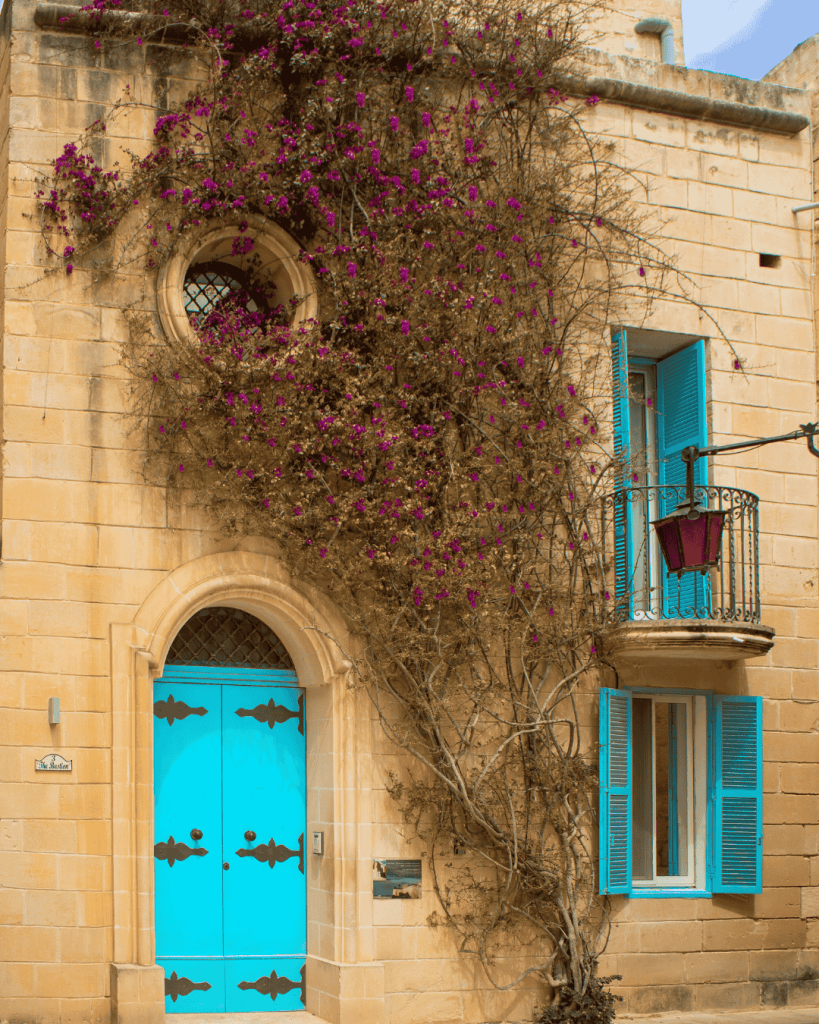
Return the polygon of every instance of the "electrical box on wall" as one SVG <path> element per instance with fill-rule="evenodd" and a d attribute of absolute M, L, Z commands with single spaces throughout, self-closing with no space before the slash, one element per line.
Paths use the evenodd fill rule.
<path fill-rule="evenodd" d="M 60 697 L 52 697 L 48 699 L 48 721 L 49 725 L 55 725 L 60 723 Z"/>
<path fill-rule="evenodd" d="M 312 854 L 323 855 L 324 851 L 324 832 L 312 832 Z"/>

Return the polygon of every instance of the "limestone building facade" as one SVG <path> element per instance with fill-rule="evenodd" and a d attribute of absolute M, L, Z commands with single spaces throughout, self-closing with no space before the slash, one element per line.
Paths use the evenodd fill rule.
<path fill-rule="evenodd" d="M 344 624 L 333 609 L 286 573 L 270 543 L 258 538 L 226 539 L 143 480 L 138 449 L 126 426 L 127 380 L 118 352 L 127 332 L 121 306 L 147 285 L 137 273 L 100 286 L 84 273 L 50 277 L 36 216 L 36 184 L 62 150 L 128 87 L 145 108 L 123 113 L 106 146 L 149 146 L 155 97 L 186 93 L 186 64 L 170 46 L 101 53 L 63 22 L 64 7 L 35 0 L 5 0 L 0 18 L 0 316 L 2 320 L 2 558 L 0 562 L 0 1019 L 48 1024 L 152 1024 L 195 1003 L 204 990 L 197 977 L 157 965 L 157 873 L 180 836 L 159 834 L 153 781 L 161 769 L 154 738 L 172 694 L 154 692 L 154 679 L 185 680 L 173 647 L 184 627 L 214 608 L 232 610 L 284 645 L 275 685 L 297 682 L 305 694 L 281 729 L 305 722 L 306 825 L 301 848 L 307 924 L 303 974 L 281 971 L 292 984 L 275 1005 L 252 978 L 268 1009 L 303 994 L 306 1007 L 332 1024 L 448 1024 L 521 1019 L 544 994 L 533 987 L 498 993 L 428 920 L 434 899 L 373 900 L 373 859 L 421 857 L 402 842 L 377 752 L 387 757 L 366 699 L 346 686 L 350 666 L 330 637 L 345 638 Z M 684 68 L 681 8 L 675 0 L 622 5 L 602 24 L 583 89 L 602 100 L 586 110 L 589 129 L 606 137 L 638 178 L 691 299 L 659 301 L 647 322 L 612 324 L 613 391 L 627 429 L 619 440 L 647 465 L 633 502 L 624 550 L 631 590 L 629 640 L 600 705 L 632 722 L 626 753 L 633 775 L 665 779 L 665 804 L 652 792 L 630 791 L 629 862 L 618 872 L 610 834 L 599 837 L 614 929 L 600 971 L 623 976 L 617 987 L 629 1012 L 819 1004 L 819 544 L 817 462 L 795 441 L 710 461 L 697 484 L 746 511 L 736 521 L 720 572 L 690 587 L 664 582 L 655 553 L 640 554 L 645 519 L 678 478 L 664 474 L 681 442 L 670 436 L 673 416 L 686 443 L 714 444 L 783 433 L 816 419 L 815 212 L 792 212 L 817 197 L 810 122 L 818 123 L 816 38 L 759 83 Z M 169 331 L 183 319 L 184 260 L 151 293 Z M 283 286 L 299 290 L 290 241 L 270 223 L 257 232 L 284 267 Z M 760 853 L 732 863 L 728 838 L 751 835 Z M 730 832 L 730 799 L 752 804 L 746 832 Z M 192 834 L 177 868 L 207 863 Z M 725 772 L 733 748 L 751 775 L 732 781 Z M 53 752 L 73 766 L 58 773 L 35 766 Z M 729 720 L 736 723 L 738 747 L 721 746 Z M 219 234 L 196 243 L 219 256 Z M 211 721 L 186 704 L 189 724 Z M 602 758 L 615 740 L 602 730 Z"/>

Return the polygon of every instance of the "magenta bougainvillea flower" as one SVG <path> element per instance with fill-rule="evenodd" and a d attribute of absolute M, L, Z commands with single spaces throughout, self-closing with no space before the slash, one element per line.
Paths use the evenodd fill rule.
<path fill-rule="evenodd" d="M 512 143 L 503 95 L 524 89 L 532 106 L 558 117 L 565 100 L 544 84 L 540 70 L 548 64 L 542 35 L 521 15 L 495 67 L 452 69 L 456 38 L 489 54 L 500 26 L 432 26 L 443 47 L 424 45 L 423 60 L 405 58 L 407 14 L 382 8 L 378 19 L 359 20 L 351 2 L 327 12 L 314 4 L 284 0 L 275 15 L 249 8 L 241 19 L 258 26 L 242 63 L 225 62 L 223 76 L 156 119 L 151 153 L 134 157 L 127 176 L 98 164 L 87 146 L 69 144 L 55 162 L 53 180 L 40 196 L 48 229 L 64 237 L 60 255 L 67 274 L 140 207 L 145 267 L 155 270 L 189 237 L 218 223 L 231 226 L 225 253 L 242 270 L 241 282 L 192 315 L 199 363 L 180 365 L 174 346 L 146 346 L 144 376 L 164 414 L 152 433 L 160 450 L 176 453 L 178 472 L 209 472 L 207 488 L 226 508 L 238 501 L 259 530 L 274 529 L 300 562 L 329 564 L 341 575 L 350 544 L 366 556 L 355 571 L 381 580 L 387 572 L 416 608 L 460 606 L 478 612 L 505 578 L 507 595 L 537 603 L 547 585 L 536 577 L 516 583 L 515 550 L 537 565 L 556 515 L 572 535 L 610 465 L 596 444 L 595 413 L 574 339 L 572 250 L 580 247 L 579 228 L 615 224 L 615 209 L 568 214 L 574 196 L 529 164 L 496 163 L 491 133 Z M 259 216 L 300 240 L 299 259 L 316 282 L 317 297 L 276 291 L 259 254 Z M 301 91 L 292 93 L 285 49 L 301 64 Z M 486 517 L 497 505 L 504 517 L 486 544 Z M 545 619 L 526 635 L 542 645 L 551 633 Z M 232 46 L 224 29 L 213 27 L 211 40 L 216 49 Z M 459 74 L 464 87 L 455 100 L 442 83 Z M 94 11 L 113 9 L 119 0 L 95 0 Z M 402 74 L 372 75 L 379 63 Z M 272 114 L 271 96 L 289 96 Z M 577 560 L 580 546 L 562 545 Z"/>

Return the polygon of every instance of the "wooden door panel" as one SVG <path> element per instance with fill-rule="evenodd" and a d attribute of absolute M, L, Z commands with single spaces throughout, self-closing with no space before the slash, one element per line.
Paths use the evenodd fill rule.
<path fill-rule="evenodd" d="M 290 1011 L 304 1009 L 304 979 L 305 963 L 304 958 L 282 958 L 271 959 L 238 959 L 225 961 L 225 995 L 227 1012 Z"/>
<path fill-rule="evenodd" d="M 155 751 L 154 772 L 155 812 L 154 858 L 156 905 L 156 948 L 158 957 L 222 956 L 223 950 L 222 891 L 221 764 L 221 701 L 220 686 L 155 683 L 154 724 Z"/>
<path fill-rule="evenodd" d="M 217 959 L 186 960 L 182 958 L 157 958 L 157 963 L 165 970 L 165 1013 L 216 1013 L 225 1011 L 225 979 L 224 962 L 221 958 Z"/>
<path fill-rule="evenodd" d="M 224 858 L 231 866 L 224 874 L 224 947 L 226 956 L 300 955 L 306 951 L 305 817 L 306 813 L 305 742 L 303 728 L 302 691 L 296 688 L 225 686 L 223 690 L 223 816 Z"/>

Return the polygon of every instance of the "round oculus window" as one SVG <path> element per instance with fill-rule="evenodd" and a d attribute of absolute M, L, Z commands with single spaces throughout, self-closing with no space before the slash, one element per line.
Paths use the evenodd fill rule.
<path fill-rule="evenodd" d="M 263 218 L 252 215 L 237 222 L 194 233 L 172 258 L 160 268 L 157 284 L 158 313 L 166 336 L 193 341 L 193 330 L 219 325 L 208 318 L 232 308 L 248 312 L 259 327 L 263 323 L 296 325 L 308 319 L 317 319 L 319 313 L 316 283 L 311 270 L 300 258 L 301 247 L 277 225 Z M 240 236 L 244 241 L 241 257 L 236 252 L 236 240 Z"/>

